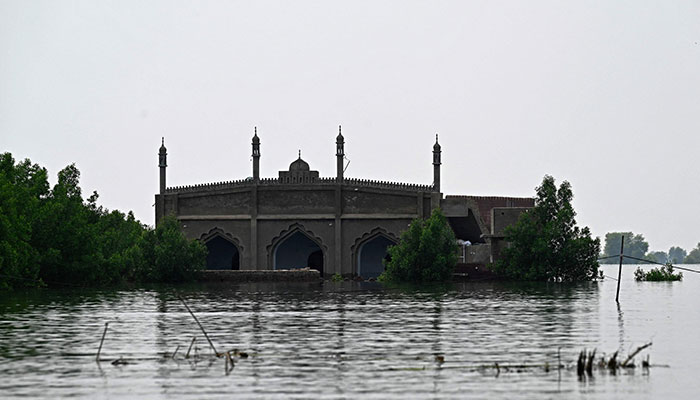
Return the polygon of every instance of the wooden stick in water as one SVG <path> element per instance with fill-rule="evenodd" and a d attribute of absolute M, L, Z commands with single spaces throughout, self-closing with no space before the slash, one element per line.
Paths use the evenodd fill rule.
<path fill-rule="evenodd" d="M 202 331 L 205 337 L 206 338 L 217 357 L 221 357 L 222 355 L 216 349 L 200 322 L 199 322 L 197 318 L 190 309 L 182 297 L 178 296 L 178 297 L 191 315 Z"/>
<path fill-rule="evenodd" d="M 103 332 L 97 354 L 96 355 L 96 362 L 99 362 L 100 352 L 101 354 L 101 348 L 102 348 L 108 326 L 108 321 L 107 323 L 106 321 L 104 330 Z"/>
<path fill-rule="evenodd" d="M 189 358 L 189 355 L 193 345 L 196 339 L 196 337 L 193 337 L 191 341 L 191 343 L 186 354 L 185 358 Z"/>

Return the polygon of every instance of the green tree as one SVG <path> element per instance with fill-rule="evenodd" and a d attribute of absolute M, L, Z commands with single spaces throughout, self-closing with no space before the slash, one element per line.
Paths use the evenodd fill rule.
<path fill-rule="evenodd" d="M 698 245 L 693 249 L 690 252 L 684 259 L 684 263 L 689 264 L 700 264 L 700 243 L 698 243 Z"/>
<path fill-rule="evenodd" d="M 48 183 L 46 170 L 28 160 L 15 164 L 15 160 L 10 153 L 2 153 L 0 157 L 0 289 L 5 289 L 17 286 L 34 286 L 41 285 L 39 278 L 39 252 L 30 244 L 33 232 L 34 218 L 40 207 L 40 199 L 48 194 Z"/>
<path fill-rule="evenodd" d="M 653 261 L 661 264 L 665 264 L 668 260 L 668 255 L 666 252 L 660 251 L 652 251 L 647 254 L 645 258 L 651 261 Z"/>
<path fill-rule="evenodd" d="M 185 238 L 175 217 L 171 216 L 165 216 L 156 229 L 145 232 L 137 249 L 132 249 L 127 257 L 134 257 L 137 261 L 128 261 L 129 264 L 135 266 L 143 280 L 154 282 L 182 282 L 192 280 L 197 272 L 205 268 L 206 263 L 207 249 L 202 243 L 196 240 L 189 240 Z"/>
<path fill-rule="evenodd" d="M 619 255 L 620 251 L 622 237 L 624 236 L 624 250 L 623 254 L 637 258 L 644 259 L 649 247 L 649 245 L 641 234 L 636 235 L 632 232 L 610 232 L 605 235 L 604 257 Z M 625 264 L 636 264 L 638 261 L 624 257 L 623 262 Z"/>
<path fill-rule="evenodd" d="M 685 258 L 686 260 L 687 253 L 685 250 L 679 247 L 674 246 L 670 248 L 668 253 L 669 255 L 669 260 L 672 264 L 685 263 L 686 263 Z"/>
<path fill-rule="evenodd" d="M 457 260 L 458 247 L 454 233 L 448 223 L 446 218 L 439 209 L 435 209 L 427 220 L 417 219 L 413 220 L 408 230 L 402 233 L 399 243 L 389 248 L 391 259 L 385 266 L 385 271 L 380 277 L 380 281 L 403 282 L 430 282 L 445 281 L 451 279 Z"/>
<path fill-rule="evenodd" d="M 46 170 L 28 160 L 16 163 L 10 153 L 0 154 L 0 289 L 27 286 L 58 285 L 103 285 L 129 281 L 145 280 L 163 282 L 177 282 L 192 279 L 195 271 L 205 264 L 206 248 L 198 242 L 186 240 L 180 231 L 177 221 L 169 219 L 155 230 L 147 228 L 136 220 L 132 212 L 108 211 L 97 205 L 98 196 L 95 192 L 84 202 L 79 184 L 80 172 L 73 163 L 58 173 L 58 183 L 50 190 Z"/>
<path fill-rule="evenodd" d="M 557 188 L 553 177 L 546 175 L 540 186 L 535 189 L 537 195 L 534 208 L 528 212 L 521 214 L 516 224 L 505 229 L 508 245 L 502 253 L 502 259 L 494 265 L 494 271 L 511 279 L 541 281 L 559 280 L 564 281 L 587 281 L 597 277 L 598 265 L 597 258 L 600 251 L 600 240 L 592 238 L 588 227 L 580 228 L 576 225 L 575 212 L 571 204 L 573 193 L 570 185 L 566 180 Z"/>

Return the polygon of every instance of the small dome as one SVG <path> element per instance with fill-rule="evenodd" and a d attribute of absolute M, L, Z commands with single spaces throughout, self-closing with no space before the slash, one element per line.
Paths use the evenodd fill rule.
<path fill-rule="evenodd" d="M 257 137 L 257 133 L 256 132 L 252 139 L 252 144 L 259 144 L 260 142 L 260 140 L 258 136 Z"/>
<path fill-rule="evenodd" d="M 159 153 L 165 153 L 166 151 L 166 147 L 164 145 L 164 138 L 162 138 L 162 144 L 159 150 Z"/>
<path fill-rule="evenodd" d="M 341 127 L 340 125 L 339 127 L 339 133 L 337 137 L 336 136 L 336 141 L 337 143 L 341 143 L 344 142 L 344 138 L 342 134 Z"/>
<path fill-rule="evenodd" d="M 310 171 L 310 169 L 309 164 L 300 158 L 298 158 L 298 159 L 291 163 L 289 169 L 290 173 L 292 171 Z"/>
<path fill-rule="evenodd" d="M 433 147 L 434 151 L 439 151 L 441 148 L 440 144 L 438 142 L 438 136 L 436 133 L 436 141 Z"/>

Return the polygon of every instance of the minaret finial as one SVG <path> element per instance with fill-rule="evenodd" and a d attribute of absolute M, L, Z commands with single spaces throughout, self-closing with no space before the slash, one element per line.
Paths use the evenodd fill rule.
<path fill-rule="evenodd" d="M 298 156 L 300 160 L 301 158 L 301 151 L 299 148 L 298 152 Z"/>
<path fill-rule="evenodd" d="M 343 126 L 339 125 L 339 135 L 343 134 L 342 133 L 342 127 Z"/>
<path fill-rule="evenodd" d="M 438 133 L 436 133 L 436 142 L 438 142 Z"/>
<path fill-rule="evenodd" d="M 162 137 L 162 145 L 164 145 L 164 137 Z"/>
<path fill-rule="evenodd" d="M 255 126 L 254 129 L 254 134 L 257 135 L 257 126 Z"/>

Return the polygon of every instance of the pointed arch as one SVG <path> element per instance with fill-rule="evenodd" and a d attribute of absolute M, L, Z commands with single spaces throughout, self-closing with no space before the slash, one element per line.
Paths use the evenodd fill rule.
<path fill-rule="evenodd" d="M 268 260 L 268 264 L 273 269 L 288 269 L 303 268 L 307 267 L 318 270 L 323 276 L 323 269 L 326 264 L 327 252 L 327 246 L 323 243 L 322 239 L 299 223 L 294 223 L 284 230 L 277 236 L 273 238 L 269 245 L 266 247 Z"/>
<path fill-rule="evenodd" d="M 208 249 L 207 261 L 206 269 L 224 270 L 229 269 L 236 270 L 240 269 L 243 250 L 243 246 L 241 245 L 239 240 L 229 233 L 220 228 L 216 227 L 201 235 L 199 239 Z"/>
<path fill-rule="evenodd" d="M 394 234 L 381 227 L 375 227 L 375 228 L 359 237 L 351 247 L 352 260 L 353 264 L 353 271 L 356 275 L 368 278 L 376 277 L 383 272 L 383 268 L 382 259 L 386 258 L 388 246 L 397 244 L 400 240 Z M 363 255 L 363 250 L 366 250 Z"/>

